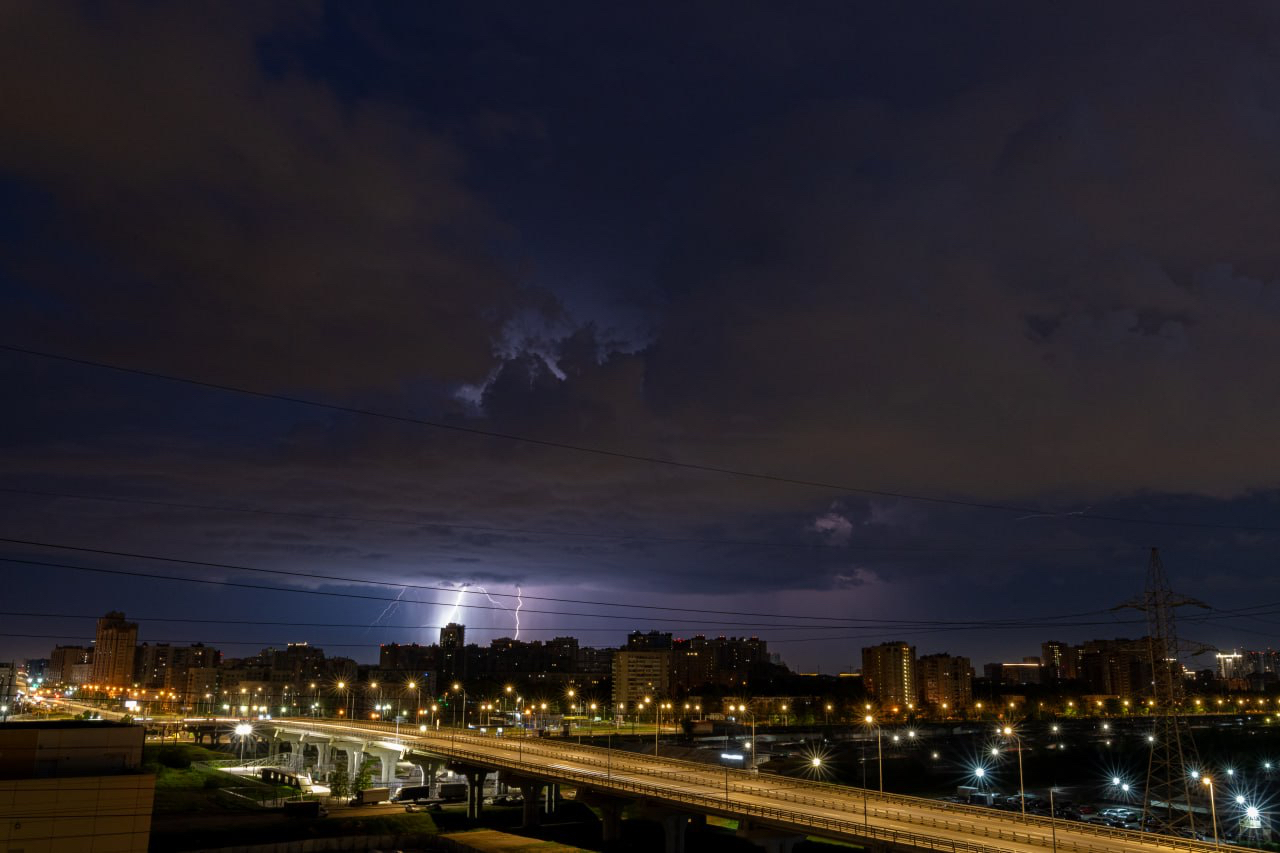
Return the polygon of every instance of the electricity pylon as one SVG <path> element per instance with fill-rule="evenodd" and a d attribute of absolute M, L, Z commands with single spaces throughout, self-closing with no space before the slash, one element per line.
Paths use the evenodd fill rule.
<path fill-rule="evenodd" d="M 1147 826 L 1148 817 L 1155 819 L 1149 831 L 1178 835 L 1184 829 L 1195 830 L 1194 803 L 1201 792 L 1190 773 L 1197 763 L 1195 745 L 1188 726 L 1182 716 L 1185 693 L 1179 645 L 1175 625 L 1175 612 L 1178 607 L 1188 606 L 1209 607 L 1202 602 L 1173 592 L 1165 575 L 1158 549 L 1152 547 L 1145 589 L 1143 596 L 1120 606 L 1141 610 L 1147 615 L 1148 627 L 1147 639 L 1152 678 L 1150 711 L 1153 724 L 1143 810 L 1143 827 Z"/>

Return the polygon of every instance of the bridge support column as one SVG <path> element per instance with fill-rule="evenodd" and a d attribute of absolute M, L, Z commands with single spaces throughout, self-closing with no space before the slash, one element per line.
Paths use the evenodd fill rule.
<path fill-rule="evenodd" d="M 289 757 L 287 766 L 292 770 L 299 771 L 303 770 L 302 754 L 303 736 L 297 733 L 276 731 L 273 735 L 273 741 L 272 754 L 279 754 L 281 746 L 286 743 L 290 746 L 288 752 Z"/>
<path fill-rule="evenodd" d="M 523 795 L 522 812 L 522 827 L 528 828 L 538 826 L 541 821 L 541 816 L 539 799 L 544 789 L 543 783 L 532 780 L 525 780 L 518 784 Z"/>
<path fill-rule="evenodd" d="M 764 827 L 756 827 L 745 821 L 741 821 L 736 833 L 737 837 L 747 840 L 767 853 L 790 853 L 798 843 L 804 840 L 804 836 L 780 830 Z"/>
<path fill-rule="evenodd" d="M 607 843 L 619 840 L 621 835 L 622 812 L 628 801 L 621 798 L 579 788 L 577 794 L 576 800 L 591 808 L 599 810 L 602 830 L 602 841 Z"/>
<path fill-rule="evenodd" d="M 646 803 L 637 812 L 637 817 L 658 822 L 662 827 L 664 834 L 664 847 L 665 853 L 684 853 L 685 847 L 685 831 L 689 823 L 690 815 L 683 812 L 679 812 L 651 803 Z"/>
<path fill-rule="evenodd" d="M 560 792 L 558 783 L 549 783 L 545 786 L 544 793 L 544 812 L 547 814 L 552 814 L 556 812 Z"/>
<path fill-rule="evenodd" d="M 366 748 L 365 754 L 376 756 L 380 759 L 381 767 L 381 773 L 379 779 L 380 786 L 385 787 L 389 786 L 394 782 L 396 766 L 402 754 L 400 750 L 383 748 L 374 746 Z"/>
<path fill-rule="evenodd" d="M 665 853 L 685 853 L 685 831 L 688 825 L 688 815 L 669 814 L 664 817 L 661 822 L 664 831 L 665 845 Z"/>
<path fill-rule="evenodd" d="M 467 793 L 467 818 L 474 820 L 478 820 L 480 816 L 482 807 L 484 782 L 488 771 L 481 769 L 470 769 L 466 774 L 468 788 Z"/>
<path fill-rule="evenodd" d="M 504 771 L 499 776 L 500 782 L 510 787 L 520 790 L 523 798 L 522 805 L 522 827 L 527 828 L 539 825 L 542 811 L 546 808 L 546 792 L 555 786 L 540 780 Z"/>

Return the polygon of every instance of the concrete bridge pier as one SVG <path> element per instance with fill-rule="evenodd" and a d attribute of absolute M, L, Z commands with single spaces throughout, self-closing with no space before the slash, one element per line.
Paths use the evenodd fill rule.
<path fill-rule="evenodd" d="M 622 798 L 584 789 L 578 789 L 576 799 L 591 808 L 599 809 L 602 828 L 602 841 L 606 843 L 619 840 L 621 836 L 622 812 L 628 801 Z"/>
<path fill-rule="evenodd" d="M 359 773 L 364 762 L 365 756 L 363 752 L 357 748 L 351 748 L 343 750 L 347 757 L 347 767 L 348 777 L 353 780 Z"/>
<path fill-rule="evenodd" d="M 534 827 L 539 825 L 541 821 L 541 815 L 539 799 L 544 790 L 543 783 L 533 780 L 523 780 L 519 786 L 523 796 L 522 811 L 522 827 Z"/>
<path fill-rule="evenodd" d="M 690 821 L 690 814 L 674 810 L 655 803 L 644 803 L 636 812 L 636 816 L 642 819 L 655 821 L 662 827 L 664 835 L 664 853 L 685 853 L 685 833 Z"/>
<path fill-rule="evenodd" d="M 430 787 L 434 792 L 436 784 L 436 777 L 439 769 L 443 767 L 442 761 L 434 760 L 420 754 L 408 753 L 405 758 L 422 771 L 421 784 Z M 411 781 L 411 785 L 419 783 Z"/>
<path fill-rule="evenodd" d="M 470 768 L 465 775 L 468 787 L 467 792 L 467 817 L 472 820 L 478 820 L 481 813 L 484 790 L 484 783 L 489 771 L 484 769 Z"/>
<path fill-rule="evenodd" d="M 388 787 L 394 782 L 396 766 L 402 755 L 401 750 L 375 746 L 365 747 L 365 754 L 374 756 L 380 759 L 381 771 L 379 778 L 379 786 Z"/>
<path fill-rule="evenodd" d="M 542 811 L 546 809 L 546 791 L 554 787 L 541 780 L 516 775 L 511 773 L 503 772 L 499 778 L 501 783 L 520 790 L 523 798 L 522 807 L 522 827 L 527 828 L 540 825 Z"/>
<path fill-rule="evenodd" d="M 767 853 L 790 853 L 798 843 L 804 840 L 804 836 L 796 833 L 760 826 L 754 826 L 744 820 L 739 822 L 739 827 L 736 833 L 737 837 L 747 840 Z"/>
<path fill-rule="evenodd" d="M 285 744 L 289 745 L 288 753 L 289 757 L 288 766 L 291 770 L 299 771 L 303 770 L 303 735 L 290 732 L 283 732 L 278 730 L 273 733 L 272 741 L 271 754 L 276 755 L 280 753 L 280 748 Z"/>
<path fill-rule="evenodd" d="M 307 746 L 314 746 L 316 751 L 315 771 L 319 777 L 332 769 L 333 753 L 333 741 L 330 737 L 307 734 L 301 736 L 299 752 L 303 757 L 302 764 L 305 765 L 305 750 Z"/>

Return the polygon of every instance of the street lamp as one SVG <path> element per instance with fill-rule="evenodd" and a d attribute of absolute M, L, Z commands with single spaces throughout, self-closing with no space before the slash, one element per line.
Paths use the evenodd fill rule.
<path fill-rule="evenodd" d="M 883 763 L 882 740 L 882 730 L 877 724 L 873 715 L 867 714 L 864 718 L 865 723 L 870 726 L 874 725 L 877 737 L 878 766 L 879 784 L 879 789 L 882 794 L 884 790 L 883 781 Z"/>
<path fill-rule="evenodd" d="M 240 761 L 242 766 L 244 762 L 244 754 L 245 742 L 253 732 L 253 728 L 250 724 L 242 723 L 235 726 L 234 731 L 235 735 L 240 738 Z"/>
<path fill-rule="evenodd" d="M 340 693 L 343 694 L 343 705 L 347 705 L 347 698 L 351 695 L 351 691 L 348 691 L 345 681 L 337 681 L 337 687 Z"/>
<path fill-rule="evenodd" d="M 1214 844 L 1215 849 L 1220 849 L 1220 845 L 1218 833 L 1218 825 L 1216 815 L 1216 798 L 1212 779 L 1209 775 L 1202 776 L 1202 783 L 1208 787 L 1211 807 L 1211 817 L 1213 826 Z"/>
<path fill-rule="evenodd" d="M 456 682 L 452 685 L 452 689 L 456 692 L 461 692 L 462 697 L 461 720 L 461 727 L 466 728 L 466 695 L 465 686 L 458 682 Z"/>
<path fill-rule="evenodd" d="M 749 715 L 751 722 L 751 767 L 754 772 L 757 766 L 756 749 L 756 720 L 754 712 L 750 710 L 747 705 L 739 705 L 738 710 Z"/>
<path fill-rule="evenodd" d="M 1025 823 L 1026 820 L 1026 801 L 1023 777 L 1022 750 L 1020 738 L 1014 729 L 1010 726 L 1004 726 L 1002 732 L 1005 736 L 1014 738 L 1017 751 L 1019 774 L 1019 794 L 1022 818 Z"/>

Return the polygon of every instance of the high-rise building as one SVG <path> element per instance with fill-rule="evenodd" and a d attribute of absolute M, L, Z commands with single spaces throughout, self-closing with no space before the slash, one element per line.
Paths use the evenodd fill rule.
<path fill-rule="evenodd" d="M 918 659 L 917 664 L 920 700 L 940 708 L 945 706 L 949 709 L 965 708 L 973 703 L 972 677 L 973 671 L 969 658 L 942 653 L 923 656 Z"/>
<path fill-rule="evenodd" d="M 673 638 L 671 632 L 662 632 L 655 630 L 647 632 L 633 631 L 628 635 L 626 648 L 633 651 L 650 650 L 668 650 L 672 648 Z"/>
<path fill-rule="evenodd" d="M 1244 668 L 1244 656 L 1237 650 L 1227 653 L 1218 652 L 1216 656 L 1220 678 L 1225 681 L 1229 681 L 1243 677 L 1245 673 Z"/>
<path fill-rule="evenodd" d="M 612 696 L 615 712 L 621 714 L 635 713 L 640 703 L 647 697 L 654 701 L 671 695 L 672 652 L 668 650 L 618 650 L 613 657 L 613 692 Z"/>
<path fill-rule="evenodd" d="M 1106 694 L 1125 697 L 1150 694 L 1152 679 L 1149 642 L 1145 637 L 1136 640 L 1122 639 L 1086 641 L 1081 648 L 1079 676 L 1088 692 L 1095 694 Z"/>
<path fill-rule="evenodd" d="M 1244 668 L 1246 673 L 1250 675 L 1275 674 L 1280 674 L 1280 652 L 1269 649 L 1262 651 L 1244 651 Z M 29 660 L 28 665 L 30 670 L 31 663 Z"/>
<path fill-rule="evenodd" d="M 678 639 L 673 642 L 673 681 L 677 688 L 683 690 L 695 690 L 715 682 L 716 678 L 716 654 L 712 644 L 705 636 L 697 635 L 688 639 Z"/>
<path fill-rule="evenodd" d="M 79 675 L 73 668 L 78 665 L 82 667 L 87 666 L 91 667 L 93 651 L 91 647 L 77 646 L 56 646 L 50 656 L 50 663 L 48 671 L 48 682 L 56 684 L 75 684 L 86 683 L 88 679 L 85 675 L 82 680 L 76 680 L 74 676 Z"/>
<path fill-rule="evenodd" d="M 134 662 L 138 628 L 136 623 L 127 622 L 123 613 L 113 611 L 98 620 L 93 659 L 92 680 L 96 685 L 119 687 L 126 687 L 133 683 Z"/>
<path fill-rule="evenodd" d="M 26 671 L 15 661 L 0 662 L 0 706 L 5 710 L 0 713 L 0 718 L 7 718 L 8 714 L 15 708 L 19 696 L 27 694 L 29 689 Z"/>
<path fill-rule="evenodd" d="M 439 648 L 439 680 L 442 686 L 454 680 L 466 679 L 465 626 L 458 623 L 450 623 L 440 630 Z"/>
<path fill-rule="evenodd" d="M 425 646 L 417 644 L 403 644 L 392 643 L 381 645 L 379 651 L 379 669 L 407 672 L 427 672 L 435 670 L 438 657 L 438 648 L 433 646 Z"/>
<path fill-rule="evenodd" d="M 1044 669 L 1044 679 L 1050 683 L 1069 681 L 1079 678 L 1079 666 L 1080 648 L 1058 641 L 1047 641 L 1041 644 L 1042 653 L 1041 658 Z"/>
<path fill-rule="evenodd" d="M 862 664 L 863 682 L 868 692 L 876 698 L 882 706 L 902 706 L 915 704 L 917 700 L 916 654 L 914 647 L 904 642 L 890 642 L 862 649 Z"/>

